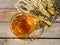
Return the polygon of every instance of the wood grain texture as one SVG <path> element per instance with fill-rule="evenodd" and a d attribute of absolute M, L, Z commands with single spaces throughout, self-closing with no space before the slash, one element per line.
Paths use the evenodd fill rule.
<path fill-rule="evenodd" d="M 26 44 L 25 42 L 21 40 L 15 39 L 11 40 L 13 39 L 9 40 L 3 39 L 4 40 L 0 39 L 0 45 L 14 45 L 12 44 L 17 45 L 60 45 L 60 38 L 59 40 L 57 39 L 41 39 L 39 40 L 37 39 L 31 42 Z"/>
<path fill-rule="evenodd" d="M 41 37 L 56 37 L 56 38 L 60 37 L 60 23 L 54 23 L 53 25 L 42 33 Z M 14 35 L 10 32 L 9 23 L 0 23 L 0 37 L 7 37 L 5 36 L 9 37 L 13 37 Z M 40 36 L 39 35 L 39 37 L 40 37 Z"/>
<path fill-rule="evenodd" d="M 14 8 L 15 3 L 19 0 L 0 0 L 0 8 Z"/>
<path fill-rule="evenodd" d="M 15 4 L 19 1 L 17 0 L 0 0 L 0 22 L 5 22 L 3 21 L 7 22 L 5 21 L 10 21 L 10 20 L 12 17 L 14 15 L 18 12 L 16 8 L 15 9 Z M 60 22 L 60 15 L 59 13 L 59 18 L 55 20 L 57 21 L 55 22 Z M 60 3 L 57 3 L 57 6 L 60 8 L 60 7 L 59 7 Z M 60 2 L 59 0 L 56 1 L 59 2 Z"/>
<path fill-rule="evenodd" d="M 17 13 L 18 13 L 18 12 L 14 5 L 15 5 L 15 3 L 19 0 L 0 0 L 0 37 L 15 37 L 15 35 L 14 35 L 10 32 L 9 23 L 10 19 Z M 6 39 L 0 39 L 0 45 L 14 45 L 12 44 L 17 45 L 60 45 L 60 39 L 44 39 L 37 40 L 37 39 L 33 41 L 30 43 L 26 44 L 20 43 L 22 41 L 17 39 L 15 40 L 14 38 L 13 40 L 11 39 L 12 40 Z M 60 38 L 60 23 L 54 23 L 50 28 L 44 31 L 44 33 L 42 33 L 41 37 L 54 37 L 58 38 L 59 37 Z M 59 12 L 58 17 L 55 22 L 60 22 L 60 14 Z M 57 2 L 59 2 L 57 5 L 60 9 L 60 0 L 57 0 Z M 40 36 L 39 35 L 39 37 L 40 37 Z"/>
<path fill-rule="evenodd" d="M 9 26 L 8 27 L 10 20 L 15 14 L 18 13 L 17 9 L 15 7 L 12 6 L 17 2 L 17 0 L 9 0 L 9 1 L 8 0 L 0 0 L 0 3 L 1 5 L 0 5 L 0 32 L 3 37 L 5 35 L 5 33 L 8 33 L 9 32 L 10 35 Z M 47 37 L 50 37 L 51 36 L 51 37 L 60 37 L 60 35 L 59 35 L 60 33 L 59 32 L 60 32 L 59 30 L 60 30 L 59 26 L 60 27 L 60 23 L 56 23 L 51 28 L 47 29 L 47 32 L 43 33 L 43 35 L 40 36 L 45 37 L 47 36 Z M 60 13 L 58 14 L 58 17 L 55 22 L 60 22 Z M 2 32 L 4 33 L 3 35 Z M 10 7 L 12 7 L 11 9 Z M 4 30 L 3 32 L 2 30 Z M 55 27 L 57 27 L 55 28 Z M 4 5 L 3 5 L 4 4 Z M 8 7 L 7 7 L 8 6 Z M 2 31 L 2 32 L 1 32 Z M 9 36 L 9 35 L 8 35 Z"/>
<path fill-rule="evenodd" d="M 7 45 L 14 45 L 12 44 L 17 45 L 21 45 L 19 44 L 24 45 L 60 45 L 60 40 L 56 39 L 57 40 L 51 39 L 45 39 L 35 40 L 29 43 L 25 44 L 23 41 L 19 40 L 15 39 L 17 40 L 8 40 Z"/>
<path fill-rule="evenodd" d="M 0 9 L 0 21 L 9 21 L 12 17 L 14 15 L 18 12 L 16 9 Z"/>
<path fill-rule="evenodd" d="M 17 9 L 15 8 L 4 8 L 6 9 L 2 8 L 4 9 L 0 9 L 0 22 L 8 21 L 6 22 L 10 21 L 11 18 L 17 13 L 18 13 Z M 55 22 L 60 22 L 60 14 L 59 12 L 58 17 Z"/>

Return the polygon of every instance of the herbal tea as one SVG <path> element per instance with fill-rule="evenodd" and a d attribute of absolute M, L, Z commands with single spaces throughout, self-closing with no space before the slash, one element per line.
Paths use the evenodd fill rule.
<path fill-rule="evenodd" d="M 10 24 L 11 29 L 11 33 L 12 31 L 15 35 L 20 36 L 27 36 L 28 35 L 33 31 L 34 27 L 34 23 L 33 16 L 32 18 L 29 14 L 23 13 L 18 13 L 20 14 L 15 14 L 17 15 L 13 17 Z"/>

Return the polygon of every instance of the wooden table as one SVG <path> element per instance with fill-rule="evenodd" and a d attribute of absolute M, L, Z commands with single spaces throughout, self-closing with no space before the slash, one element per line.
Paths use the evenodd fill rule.
<path fill-rule="evenodd" d="M 8 36 L 13 37 L 14 35 L 10 32 L 9 25 L 10 20 L 12 17 L 13 16 L 17 13 L 19 12 L 17 10 L 14 6 L 14 4 L 18 1 L 16 0 L 0 0 L 0 37 L 10 37 Z M 44 38 L 44 37 L 49 38 L 60 38 L 60 14 L 58 14 L 58 17 L 55 22 L 49 29 L 45 30 L 43 34 L 40 36 Z M 37 39 L 32 42 L 28 44 L 24 44 L 26 45 L 60 45 L 60 39 Z M 23 45 L 21 42 L 20 44 L 20 39 L 12 39 L 14 40 L 8 39 L 0 39 L 0 45 Z M 59 9 L 60 7 L 59 5 L 60 5 L 60 1 L 58 0 L 59 3 L 58 4 Z"/>

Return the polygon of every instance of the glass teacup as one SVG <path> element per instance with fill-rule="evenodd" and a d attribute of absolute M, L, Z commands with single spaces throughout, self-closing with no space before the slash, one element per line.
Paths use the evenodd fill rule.
<path fill-rule="evenodd" d="M 19 37 L 28 37 L 32 35 L 31 33 L 33 33 L 37 28 L 37 30 L 41 27 L 38 28 L 38 26 L 39 18 L 27 13 L 21 12 L 19 13 L 18 13 L 14 16 L 13 17 L 11 20 L 10 25 L 11 32 L 15 35 Z M 32 34 L 34 35 L 36 33 Z M 39 32 L 37 32 L 37 33 L 38 33 Z M 35 36 L 36 36 L 37 35 L 35 35 Z"/>

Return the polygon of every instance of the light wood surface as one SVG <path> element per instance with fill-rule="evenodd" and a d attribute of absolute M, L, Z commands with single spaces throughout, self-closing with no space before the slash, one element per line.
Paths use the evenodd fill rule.
<path fill-rule="evenodd" d="M 4 22 L 8 21 L 6 22 L 10 21 L 11 18 L 15 15 L 17 14 L 15 13 L 19 13 L 16 8 L 10 8 L 6 9 L 8 8 L 2 8 L 4 9 L 0 8 L 0 22 L 2 22 L 6 21 Z M 58 18 L 54 21 L 56 22 L 60 22 L 60 14 L 58 14 Z"/>
<path fill-rule="evenodd" d="M 14 7 L 15 4 L 18 0 L 0 0 L 0 37 L 14 37 L 14 35 L 10 32 L 10 29 L 9 29 L 9 22 L 10 22 L 10 20 L 12 18 L 12 16 L 14 16 L 15 14 L 18 13 L 17 9 Z M 35 40 L 32 42 L 28 44 L 22 44 L 20 43 L 20 40 L 17 40 L 17 39 L 15 40 L 14 38 L 13 40 L 9 40 L 9 39 L 0 39 L 0 45 L 60 45 L 60 39 L 39 39 L 39 40 Z M 51 27 L 44 31 L 44 33 L 42 33 L 41 37 L 56 37 L 56 38 L 60 38 L 60 14 L 58 14 L 58 18 L 56 19 L 56 21 L 55 21 L 56 23 L 54 23 Z M 57 1 L 59 2 L 58 4 L 58 7 L 60 7 L 59 5 L 60 5 L 60 0 Z M 59 22 L 57 23 L 57 22 Z"/>
<path fill-rule="evenodd" d="M 54 37 L 59 38 L 60 36 L 60 23 L 54 23 L 54 24 L 42 33 L 41 37 Z M 0 37 L 13 37 L 13 34 L 10 32 L 9 23 L 0 23 Z M 40 36 L 39 35 L 39 37 L 40 37 Z"/>

